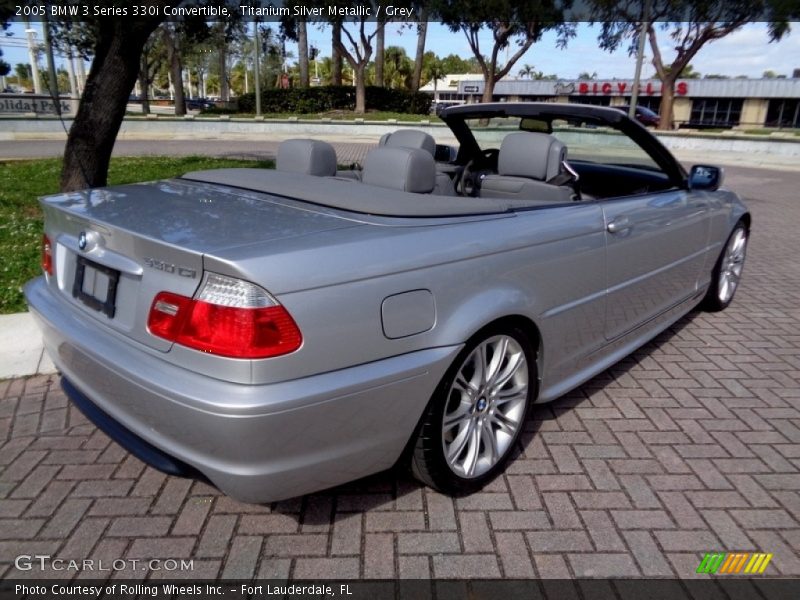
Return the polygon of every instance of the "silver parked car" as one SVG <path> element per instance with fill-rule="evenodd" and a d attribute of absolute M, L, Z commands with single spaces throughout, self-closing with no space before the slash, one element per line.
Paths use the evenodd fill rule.
<path fill-rule="evenodd" d="M 730 304 L 741 275 L 751 217 L 736 194 L 720 189 L 721 169 L 697 165 L 688 173 L 646 129 L 617 110 L 582 105 L 511 103 L 451 107 L 440 115 L 458 141 L 458 148 L 438 144 L 423 130 L 401 130 L 383 137 L 358 169 L 339 171 L 333 147 L 317 140 L 289 140 L 280 145 L 276 170 L 228 169 L 190 173 L 175 179 L 44 197 L 43 276 L 28 283 L 25 294 L 70 399 L 103 430 L 141 459 L 169 473 L 202 475 L 231 496 L 254 502 L 273 501 L 337 485 L 405 462 L 420 480 L 449 494 L 474 492 L 499 473 L 511 456 L 531 403 L 551 401 L 618 361 L 698 305 L 718 311 Z"/>

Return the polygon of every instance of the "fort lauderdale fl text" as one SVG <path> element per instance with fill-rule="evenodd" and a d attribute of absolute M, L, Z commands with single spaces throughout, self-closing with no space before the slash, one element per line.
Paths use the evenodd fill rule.
<path fill-rule="evenodd" d="M 282 17 L 297 16 L 309 18 L 342 17 L 358 17 L 377 18 L 381 17 L 392 18 L 402 18 L 411 19 L 414 15 L 414 7 L 386 6 L 378 5 L 373 12 L 373 6 L 338 6 L 333 4 L 322 7 L 317 7 L 298 5 L 292 7 L 276 6 L 271 4 L 263 7 L 239 5 L 239 11 L 242 16 L 249 17 Z"/>
<path fill-rule="evenodd" d="M 249 598 L 255 596 L 285 596 L 290 595 L 330 597 L 353 595 L 349 584 L 312 584 L 260 585 L 242 584 L 232 588 L 224 585 L 206 584 L 175 585 L 170 584 L 151 585 L 150 584 L 129 584 L 84 585 L 76 584 L 29 585 L 15 584 L 15 594 L 31 597 L 41 596 L 46 597 L 68 596 L 73 597 L 100 597 L 101 595 L 148 596 L 155 598 L 163 597 L 203 595 L 206 599 L 216 596 L 223 597 L 229 592 Z"/>

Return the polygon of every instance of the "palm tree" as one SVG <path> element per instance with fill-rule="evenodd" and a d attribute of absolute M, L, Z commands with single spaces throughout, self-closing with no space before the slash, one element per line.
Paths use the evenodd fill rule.
<path fill-rule="evenodd" d="M 447 75 L 442 60 L 437 57 L 437 58 L 430 62 L 425 70 L 425 77 L 433 81 L 434 89 L 434 100 L 437 100 L 438 90 L 438 81 Z"/>
<path fill-rule="evenodd" d="M 342 81 L 343 58 L 339 49 L 341 45 L 341 38 L 342 26 L 340 21 L 334 21 L 332 24 L 332 55 L 331 84 L 338 86 L 342 86 Z"/>
<path fill-rule="evenodd" d="M 411 61 L 402 47 L 394 46 L 388 46 L 385 51 L 385 62 L 384 81 L 388 88 L 410 88 L 411 80 L 413 73 L 413 69 Z"/>
<path fill-rule="evenodd" d="M 415 56 L 414 68 L 411 85 L 412 91 L 419 90 L 422 74 L 428 21 L 428 4 L 424 1 L 419 8 L 419 20 L 417 26 L 418 31 L 417 44 Z"/>
<path fill-rule="evenodd" d="M 299 81 L 300 87 L 309 87 L 309 55 L 306 19 L 299 19 L 297 22 L 297 41 L 299 60 Z"/>
<path fill-rule="evenodd" d="M 384 87 L 384 76 L 385 54 L 384 45 L 385 47 L 385 22 L 379 21 L 376 26 L 377 28 L 375 58 L 375 86 Z"/>
<path fill-rule="evenodd" d="M 532 79 L 536 73 L 534 65 L 526 64 L 519 70 L 519 76 L 522 78 L 526 78 Z"/>

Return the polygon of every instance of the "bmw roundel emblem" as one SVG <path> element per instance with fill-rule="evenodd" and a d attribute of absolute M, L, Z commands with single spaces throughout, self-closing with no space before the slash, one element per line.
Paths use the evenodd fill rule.
<path fill-rule="evenodd" d="M 86 233 L 85 231 L 81 231 L 78 238 L 78 245 L 81 250 L 85 250 L 87 245 L 87 238 Z"/>

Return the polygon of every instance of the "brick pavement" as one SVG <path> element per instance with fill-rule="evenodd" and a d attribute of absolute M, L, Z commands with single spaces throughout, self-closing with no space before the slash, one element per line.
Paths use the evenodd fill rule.
<path fill-rule="evenodd" d="M 360 578 L 650 576 L 691 578 L 704 551 L 759 551 L 775 553 L 767 574 L 800 576 L 800 266 L 795 253 L 800 204 L 794 200 L 800 174 L 733 169 L 729 184 L 750 196 L 755 225 L 743 285 L 733 305 L 722 314 L 692 314 L 627 359 L 556 402 L 533 409 L 518 454 L 506 473 L 479 494 L 454 500 L 422 487 L 403 473 L 384 473 L 329 491 L 265 506 L 243 505 L 205 484 L 161 475 L 122 451 L 67 404 L 54 375 L 0 383 L 0 577 L 40 575 L 36 571 L 16 572 L 10 564 L 18 554 L 48 554 L 67 559 L 194 559 L 194 571 L 176 574 L 192 577 L 356 577 Z M 128 571 L 129 577 L 158 576 L 164 572 Z M 75 572 L 49 572 L 67 578 Z"/>

